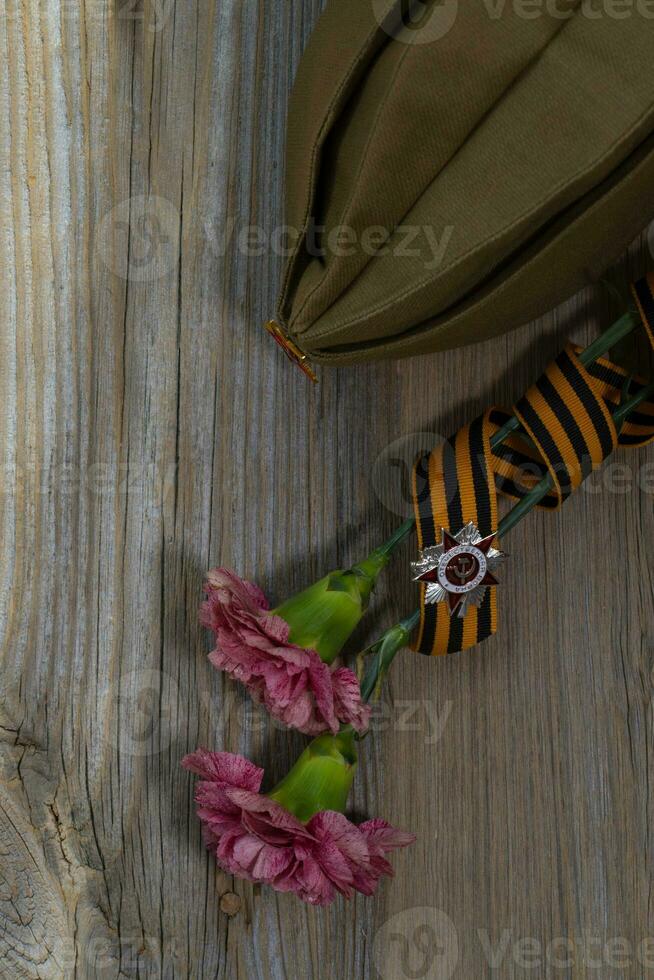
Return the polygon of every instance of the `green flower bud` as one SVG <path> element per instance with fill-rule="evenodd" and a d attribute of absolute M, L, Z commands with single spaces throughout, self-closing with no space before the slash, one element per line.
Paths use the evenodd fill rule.
<path fill-rule="evenodd" d="M 417 612 L 389 629 L 373 644 L 363 652 L 362 657 L 371 654 L 375 656 L 361 686 L 362 701 L 369 701 L 373 695 L 378 698 L 380 694 L 382 683 L 397 653 L 409 644 L 411 634 L 419 622 L 420 613 Z"/>
<path fill-rule="evenodd" d="M 345 729 L 336 735 L 322 735 L 313 740 L 304 751 L 284 779 L 267 795 L 305 823 L 319 811 L 330 810 L 344 813 L 357 765 L 357 755 L 354 732 L 349 729 Z"/>
<path fill-rule="evenodd" d="M 334 661 L 366 611 L 373 590 L 380 572 L 387 565 L 394 550 L 413 528 L 414 521 L 405 523 L 387 543 L 347 571 L 334 571 L 311 586 L 275 608 L 272 612 L 286 621 L 290 627 L 289 641 L 305 649 L 315 649 L 325 663 L 330 664 Z"/>

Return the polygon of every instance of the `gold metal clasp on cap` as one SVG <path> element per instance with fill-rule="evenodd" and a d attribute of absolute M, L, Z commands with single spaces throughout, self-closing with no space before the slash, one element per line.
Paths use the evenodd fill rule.
<path fill-rule="evenodd" d="M 264 324 L 265 328 L 284 352 L 290 361 L 297 365 L 308 378 L 314 383 L 318 383 L 317 376 L 310 366 L 307 355 L 299 349 L 295 343 L 286 335 L 278 321 L 272 320 Z"/>

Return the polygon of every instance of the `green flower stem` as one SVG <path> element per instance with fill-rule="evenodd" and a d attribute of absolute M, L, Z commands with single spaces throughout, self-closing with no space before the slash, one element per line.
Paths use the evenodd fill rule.
<path fill-rule="evenodd" d="M 631 398 L 632 399 L 623 400 L 612 415 L 615 424 L 618 431 L 620 431 L 628 417 L 642 402 L 654 397 L 654 382 L 652 382 Z"/>
<path fill-rule="evenodd" d="M 405 521 L 391 537 L 378 551 L 382 554 L 390 557 L 396 549 L 409 535 L 412 532 L 415 525 L 415 518 L 410 518 Z"/>
<path fill-rule="evenodd" d="M 304 823 L 317 813 L 326 809 L 344 813 L 355 773 L 358 759 L 354 732 L 348 727 L 335 735 L 322 735 L 312 741 L 307 747 L 289 772 L 268 795 Z"/>

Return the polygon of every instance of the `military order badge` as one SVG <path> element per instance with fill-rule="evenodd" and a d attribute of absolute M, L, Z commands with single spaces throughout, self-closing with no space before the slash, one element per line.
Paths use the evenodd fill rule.
<path fill-rule="evenodd" d="M 494 574 L 507 555 L 492 546 L 496 538 L 496 532 L 483 538 L 474 522 L 469 522 L 456 535 L 443 528 L 441 543 L 424 549 L 418 560 L 411 564 L 415 581 L 426 583 L 425 600 L 427 604 L 447 602 L 450 614 L 464 618 L 470 605 L 481 606 L 487 587 L 498 584 Z"/>

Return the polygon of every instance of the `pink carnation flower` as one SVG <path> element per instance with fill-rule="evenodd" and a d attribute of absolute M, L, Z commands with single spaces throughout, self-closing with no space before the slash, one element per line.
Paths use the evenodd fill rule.
<path fill-rule="evenodd" d="M 304 901 L 314 905 L 328 905 L 338 893 L 350 899 L 355 891 L 372 896 L 382 875 L 393 876 L 394 872 L 385 855 L 393 850 L 413 843 L 416 836 L 396 829 L 378 818 L 356 826 L 341 813 L 327 810 L 318 812 L 305 825 L 282 806 L 259 792 L 264 771 L 244 758 L 228 753 L 215 753 L 201 749 L 183 759 L 184 767 L 202 777 L 195 794 L 198 816 L 202 822 L 205 841 L 219 864 L 226 872 L 253 882 L 269 884 L 279 892 L 293 892 Z"/>
<path fill-rule="evenodd" d="M 211 663 L 245 685 L 257 701 L 263 704 L 273 716 L 288 726 L 312 736 L 328 731 L 336 734 L 341 723 L 350 725 L 358 732 L 366 731 L 371 709 L 362 702 L 358 680 L 352 671 L 344 667 L 336 668 L 323 662 L 315 649 L 306 649 L 289 642 L 290 626 L 285 620 L 269 611 L 269 605 L 261 590 L 228 570 L 220 568 L 209 572 L 206 586 L 207 598 L 200 610 L 201 623 L 215 634 L 216 646 L 209 656 Z"/>

